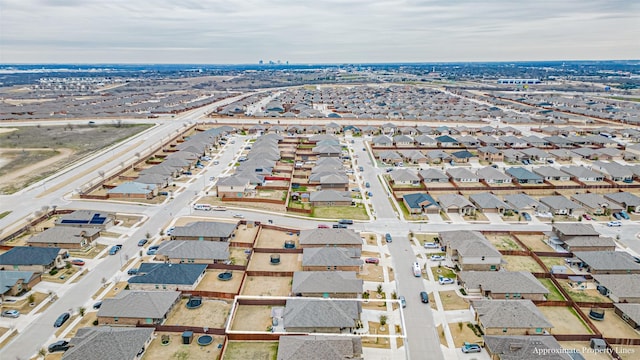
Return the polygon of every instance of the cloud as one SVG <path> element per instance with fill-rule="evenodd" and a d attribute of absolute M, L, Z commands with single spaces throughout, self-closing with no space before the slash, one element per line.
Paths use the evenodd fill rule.
<path fill-rule="evenodd" d="M 260 59 L 277 59 L 302 62 L 468 61 L 557 59 L 640 58 L 640 49 L 633 35 L 640 33 L 640 2 L 618 0 L 542 0 L 531 2 L 500 0 L 383 0 L 317 0 L 311 1 L 289 0 L 134 0 L 0 0 L 0 62 L 124 62 L 175 63 L 252 63 Z"/>

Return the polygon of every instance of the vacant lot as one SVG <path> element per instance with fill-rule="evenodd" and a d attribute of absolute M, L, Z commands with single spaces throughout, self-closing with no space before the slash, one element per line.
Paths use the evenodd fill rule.
<path fill-rule="evenodd" d="M 244 360 L 248 359 L 263 360 L 271 360 L 277 358 L 278 342 L 262 342 L 252 341 L 248 342 L 228 341 L 223 360 Z"/>
<path fill-rule="evenodd" d="M 255 276 L 248 276 L 245 281 L 241 293 L 242 295 L 261 296 L 291 296 L 292 278 L 290 277 L 277 277 Z"/>
<path fill-rule="evenodd" d="M 207 270 L 204 277 L 201 281 L 196 288 L 197 291 L 213 291 L 227 293 L 238 294 L 244 273 L 241 271 L 235 271 L 227 270 L 232 273 L 232 278 L 227 281 L 223 281 L 218 279 L 218 275 L 227 271 L 225 270 Z"/>
<path fill-rule="evenodd" d="M 363 220 L 367 220 L 368 218 L 366 211 L 361 204 L 357 206 L 345 206 L 323 207 L 314 207 L 313 209 L 312 216 L 317 218 L 336 219 L 346 219 Z"/>
<path fill-rule="evenodd" d="M 159 332 L 153 340 L 145 352 L 142 358 L 144 360 L 167 359 L 179 359 L 200 360 L 217 359 L 220 354 L 220 351 L 217 344 L 221 344 L 225 341 L 223 336 L 215 336 L 211 345 L 207 346 L 201 346 L 197 345 L 197 338 L 201 335 L 195 334 L 191 345 L 182 345 L 182 333 L 169 333 Z M 163 335 L 169 336 L 169 344 L 163 345 L 161 341 Z"/>
<path fill-rule="evenodd" d="M 173 309 L 166 322 L 167 325 L 188 325 L 200 327 L 219 328 L 224 328 L 228 316 L 231 308 L 231 304 L 222 300 L 203 300 L 202 306 L 196 309 L 188 309 L 186 306 L 188 299 L 182 299 L 178 305 Z"/>
<path fill-rule="evenodd" d="M 551 330 L 551 334 L 591 334 L 592 332 L 573 309 L 568 307 L 559 307 L 539 306 L 538 308 L 547 319 L 554 326 Z"/>
<path fill-rule="evenodd" d="M 268 331 L 268 327 L 272 325 L 271 310 L 272 306 L 244 305 L 237 305 L 236 312 L 232 323 L 231 330 L 240 331 Z"/>
<path fill-rule="evenodd" d="M 509 271 L 520 271 L 539 272 L 543 272 L 543 269 L 534 260 L 534 259 L 528 256 L 517 256 L 505 255 L 501 258 L 507 263 L 502 266 Z"/>
<path fill-rule="evenodd" d="M 258 231 L 258 227 L 252 225 L 246 226 L 248 225 L 239 225 L 235 237 L 230 241 L 238 243 L 249 243 L 253 244 L 256 237 Z"/>
<path fill-rule="evenodd" d="M 271 264 L 270 258 L 271 254 L 267 253 L 254 253 L 252 256 L 247 268 L 248 271 L 258 271 L 281 272 L 285 272 L 302 271 L 302 254 L 278 254 L 280 257 L 280 264 Z"/>
<path fill-rule="evenodd" d="M 602 309 L 605 313 L 604 320 L 600 321 L 595 320 L 591 320 L 593 324 L 597 327 L 599 331 L 607 337 L 616 338 L 631 338 L 636 339 L 640 338 L 640 334 L 619 317 L 614 311 L 614 309 Z M 583 312 L 588 315 L 590 310 L 589 308 L 582 308 Z"/>

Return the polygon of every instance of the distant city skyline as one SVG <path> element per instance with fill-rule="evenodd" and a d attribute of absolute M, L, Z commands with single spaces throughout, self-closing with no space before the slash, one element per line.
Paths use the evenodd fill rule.
<path fill-rule="evenodd" d="M 76 0 L 0 0 L 0 63 L 150 63 L 257 64 L 260 59 L 296 63 L 350 63 L 572 60 L 599 60 L 640 59 L 640 48 L 636 35 L 640 33 L 640 2 L 624 0 L 544 0 L 532 2 L 517 2 L 505 0 L 447 0 L 313 0 L 251 0 L 239 1 L 199 0 L 108 0 L 98 1 Z"/>

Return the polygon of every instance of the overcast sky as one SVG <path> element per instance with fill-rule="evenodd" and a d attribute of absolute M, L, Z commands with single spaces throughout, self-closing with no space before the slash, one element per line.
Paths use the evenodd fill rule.
<path fill-rule="evenodd" d="M 288 61 L 294 63 L 478 61 L 555 60 L 588 59 L 640 59 L 640 0 L 291 0 L 0 0 L 0 63 L 257 63 L 259 59 Z"/>

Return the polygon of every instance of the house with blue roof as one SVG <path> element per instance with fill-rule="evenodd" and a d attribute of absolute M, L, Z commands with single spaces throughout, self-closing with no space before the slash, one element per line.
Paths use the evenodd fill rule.
<path fill-rule="evenodd" d="M 115 220 L 115 214 L 111 213 L 101 212 L 89 210 L 77 210 L 71 213 L 63 215 L 55 221 L 55 225 L 58 226 L 90 227 L 95 227 L 104 229 L 113 224 Z"/>
<path fill-rule="evenodd" d="M 0 271 L 0 300 L 4 300 L 6 296 L 17 296 L 24 292 L 29 291 L 35 285 L 41 281 L 41 273 L 30 271 Z"/>
<path fill-rule="evenodd" d="M 414 214 L 420 214 L 425 213 L 436 214 L 440 212 L 440 207 L 436 200 L 432 198 L 429 194 L 423 193 L 414 193 L 410 194 L 403 195 L 403 202 L 409 213 Z"/>
<path fill-rule="evenodd" d="M 513 178 L 517 183 L 522 184 L 543 184 L 544 182 L 543 177 L 528 170 L 528 169 L 521 167 L 512 167 L 505 170 L 505 172 Z"/>
<path fill-rule="evenodd" d="M 130 290 L 173 290 L 184 291 L 195 290 L 200 281 L 204 278 L 208 264 L 184 264 L 162 263 L 142 263 L 138 270 L 138 275 L 130 278 L 128 282 Z"/>
<path fill-rule="evenodd" d="M 0 255 L 0 270 L 29 271 L 44 273 L 56 268 L 61 268 L 65 266 L 65 259 L 68 255 L 67 251 L 56 247 L 47 248 L 41 247 L 17 246 L 12 248 L 8 251 Z"/>
<path fill-rule="evenodd" d="M 108 198 L 125 199 L 151 199 L 157 195 L 157 186 L 153 184 L 149 184 L 138 182 L 129 181 L 121 184 L 107 191 Z"/>
<path fill-rule="evenodd" d="M 454 138 L 448 135 L 443 135 L 435 138 L 436 141 L 438 142 L 439 146 L 458 147 L 460 146 L 460 143 Z"/>

